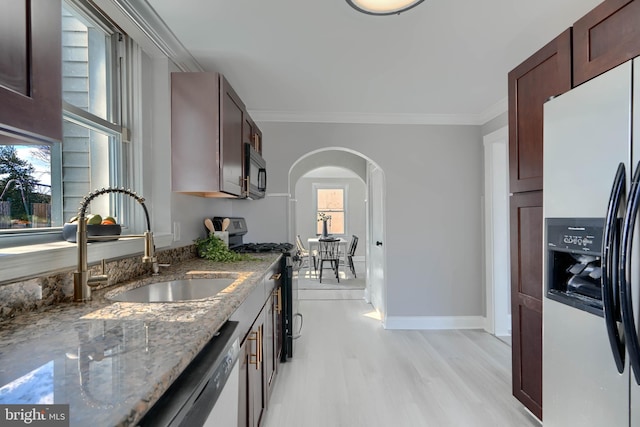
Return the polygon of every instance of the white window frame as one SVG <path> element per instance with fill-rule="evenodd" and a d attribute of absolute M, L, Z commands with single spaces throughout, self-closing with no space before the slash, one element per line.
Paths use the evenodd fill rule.
<path fill-rule="evenodd" d="M 0 285 L 58 270 L 74 268 L 77 262 L 77 246 L 61 239 L 61 228 L 53 229 L 43 232 L 37 229 L 20 236 L 4 236 L 0 242 Z M 142 71 L 142 48 L 129 37 L 127 53 L 128 79 L 120 90 L 128 95 L 123 101 L 121 114 L 123 118 L 129 117 L 132 123 L 122 122 L 122 149 L 126 151 L 122 166 L 124 179 L 129 182 L 129 187 L 143 196 L 146 189 L 143 181 L 144 151 L 142 135 L 142 125 L 143 115 L 141 111 Z M 122 239 L 122 240 L 89 244 L 88 263 L 96 263 L 103 259 L 111 259 L 136 255 L 142 252 L 142 242 L 138 239 Z M 123 201 L 129 217 L 130 230 L 135 233 L 146 228 L 146 222 L 141 208 L 135 202 Z M 155 234 L 156 248 L 170 245 L 173 240 L 171 233 Z M 147 200 L 146 204 L 151 214 L 154 209 Z M 127 129 L 135 129 L 131 134 Z"/>
<path fill-rule="evenodd" d="M 349 220 L 348 207 L 349 201 L 348 192 L 349 184 L 338 184 L 322 183 L 318 182 L 312 184 L 313 193 L 314 215 L 314 219 L 317 223 L 319 209 L 318 208 L 318 190 L 333 189 L 343 189 L 343 201 L 344 223 L 344 233 L 342 234 L 330 233 L 336 236 L 344 237 L 349 235 Z M 317 224 L 314 230 L 317 232 Z"/>

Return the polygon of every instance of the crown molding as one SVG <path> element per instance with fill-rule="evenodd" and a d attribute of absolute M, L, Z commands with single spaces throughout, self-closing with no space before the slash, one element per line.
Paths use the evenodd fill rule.
<path fill-rule="evenodd" d="M 172 61 L 181 71 L 203 71 L 202 67 L 189 52 L 148 2 L 144 0 L 94 0 L 97 6 L 104 10 L 110 16 L 130 35 L 140 44 L 144 47 L 151 44 Z"/>
<path fill-rule="evenodd" d="M 509 98 L 505 97 L 500 100 L 486 109 L 481 115 L 481 123 L 482 125 L 508 111 L 508 99 Z"/>
<path fill-rule="evenodd" d="M 263 110 L 249 110 L 252 119 L 258 122 L 330 123 L 357 124 L 385 124 L 408 125 L 482 125 L 494 118 L 507 111 L 507 99 L 504 98 L 480 114 L 427 114 L 365 113 L 343 112 L 310 112 Z"/>
<path fill-rule="evenodd" d="M 438 114 L 427 114 L 365 113 L 343 112 L 308 112 L 253 110 L 249 110 L 249 113 L 254 120 L 258 122 L 293 122 L 326 123 L 365 124 L 389 124 L 412 125 L 474 125 L 478 124 L 479 116 L 474 114 L 466 115 Z"/>

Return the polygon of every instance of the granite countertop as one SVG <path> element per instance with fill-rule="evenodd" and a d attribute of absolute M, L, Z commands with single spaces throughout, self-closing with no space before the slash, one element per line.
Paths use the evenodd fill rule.
<path fill-rule="evenodd" d="M 28 313 L 0 323 L 0 403 L 16 402 L 70 404 L 70 426 L 133 426 L 163 393 L 254 289 L 280 254 L 258 254 L 259 261 L 253 261 L 225 264 L 198 259 L 189 260 L 162 270 L 160 276 L 142 278 L 93 292 L 92 301 L 85 303 L 64 303 L 42 312 Z M 187 277 L 229 277 L 230 273 L 237 278 L 231 285 L 214 297 L 190 302 L 156 303 L 135 303 L 113 302 L 106 297 L 144 284 Z"/>

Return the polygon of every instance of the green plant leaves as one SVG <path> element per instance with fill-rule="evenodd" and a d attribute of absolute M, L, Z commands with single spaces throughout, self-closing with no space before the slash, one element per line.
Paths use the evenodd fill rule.
<path fill-rule="evenodd" d="M 207 238 L 195 240 L 195 245 L 199 256 L 205 259 L 218 262 L 228 262 L 251 261 L 259 261 L 260 259 L 247 254 L 236 253 L 228 249 L 228 248 L 222 240 L 211 233 Z"/>

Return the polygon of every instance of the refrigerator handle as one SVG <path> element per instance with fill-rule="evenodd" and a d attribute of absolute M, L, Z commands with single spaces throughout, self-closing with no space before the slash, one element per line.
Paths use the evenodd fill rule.
<path fill-rule="evenodd" d="M 619 273 L 619 278 L 620 288 L 619 288 L 623 327 L 628 354 L 629 354 L 630 364 L 634 373 L 636 383 L 640 385 L 640 345 L 638 338 L 633 311 L 631 273 L 633 234 L 634 234 L 635 222 L 638 211 L 640 199 L 640 163 L 639 163 L 633 176 L 625 213 L 620 248 Z"/>
<path fill-rule="evenodd" d="M 602 239 L 602 276 L 601 280 L 602 288 L 602 301 L 605 323 L 614 360 L 619 373 L 624 372 L 624 344 L 621 339 L 617 321 L 620 317 L 619 307 L 617 303 L 616 292 L 618 278 L 617 274 L 618 260 L 618 251 L 620 240 L 620 232 L 618 224 L 618 212 L 622 198 L 625 193 L 625 170 L 624 163 L 620 163 L 614 179 L 604 224 L 604 231 Z"/>
<path fill-rule="evenodd" d="M 620 309 L 617 300 L 617 294 L 616 290 L 618 281 L 617 272 L 619 249 L 619 223 L 617 217 L 622 198 L 625 193 L 625 181 L 626 173 L 624 163 L 620 163 L 615 176 L 608 205 L 604 228 L 601 267 L 602 272 L 601 283 L 604 315 L 609 341 L 616 366 L 619 373 L 624 372 L 625 356 L 625 349 L 619 331 L 617 322 L 620 317 Z"/>

